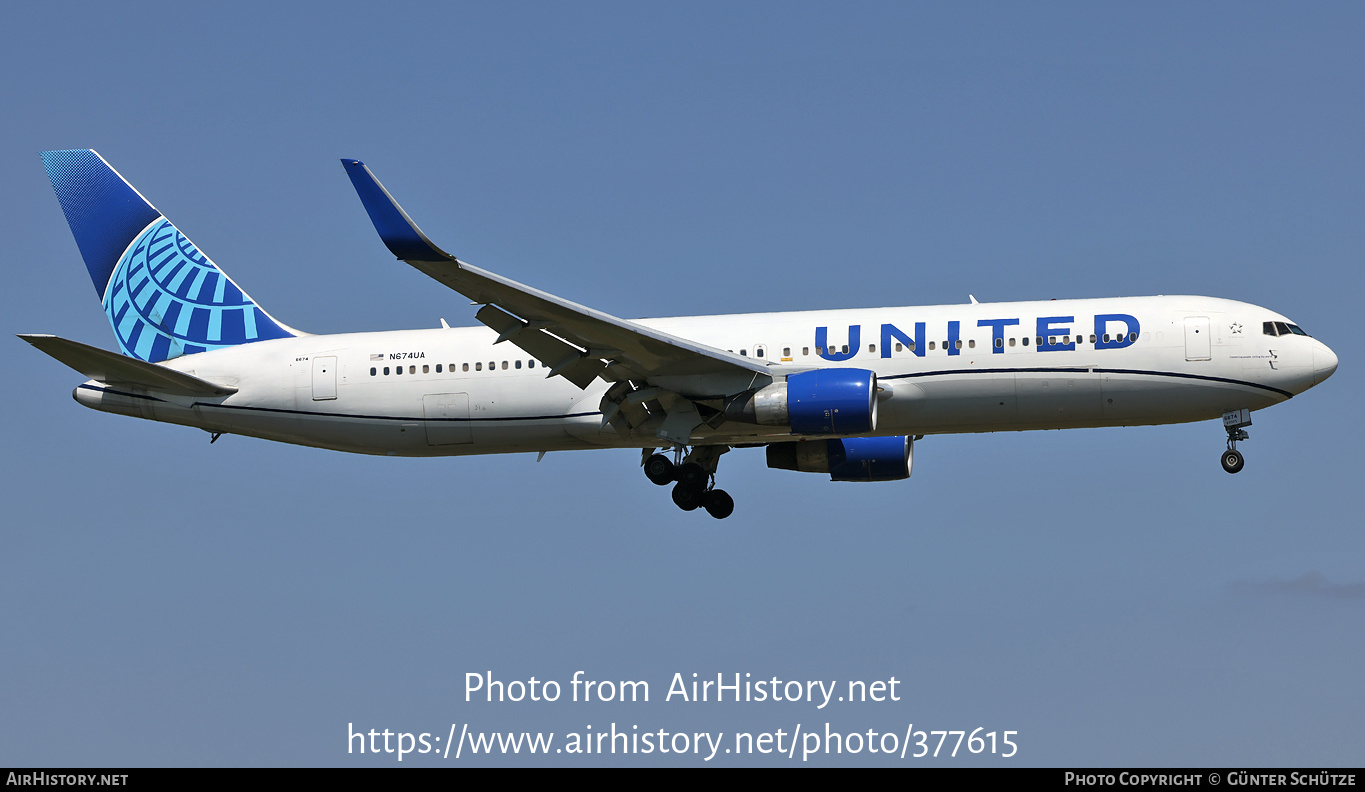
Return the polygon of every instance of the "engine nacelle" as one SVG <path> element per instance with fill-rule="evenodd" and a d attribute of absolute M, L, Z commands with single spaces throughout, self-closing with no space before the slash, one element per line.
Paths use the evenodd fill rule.
<path fill-rule="evenodd" d="M 811 442 L 791 442 L 770 444 L 766 448 L 768 467 L 806 472 L 829 473 L 832 481 L 889 481 L 906 479 L 911 475 L 913 463 L 913 439 L 907 436 L 833 439 Z"/>
<path fill-rule="evenodd" d="M 790 425 L 792 432 L 799 434 L 860 434 L 875 431 L 877 416 L 877 389 L 875 373 L 869 370 L 844 368 L 809 370 L 788 376 L 785 382 L 774 383 L 764 388 L 739 394 L 727 400 L 724 410 L 726 417 L 746 422 L 772 426 Z"/>

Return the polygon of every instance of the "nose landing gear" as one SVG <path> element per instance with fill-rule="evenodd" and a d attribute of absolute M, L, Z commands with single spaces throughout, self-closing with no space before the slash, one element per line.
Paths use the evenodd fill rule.
<path fill-rule="evenodd" d="M 1227 473 L 1234 474 L 1240 472 L 1245 464 L 1244 456 L 1236 449 L 1236 442 L 1249 439 L 1249 435 L 1244 427 L 1251 426 L 1250 411 L 1245 409 L 1223 413 L 1223 423 L 1228 436 L 1227 447 L 1220 460 L 1223 468 Z"/>
<path fill-rule="evenodd" d="M 673 461 L 661 453 L 652 453 L 653 449 L 645 449 L 642 463 L 646 477 L 652 482 L 661 486 L 674 484 L 671 495 L 674 503 L 683 511 L 691 511 L 701 508 L 717 519 L 724 519 L 733 513 L 735 503 L 728 493 L 715 487 L 715 474 L 719 456 L 730 449 L 726 447 L 696 447 L 684 457 L 684 447 L 675 447 Z"/>

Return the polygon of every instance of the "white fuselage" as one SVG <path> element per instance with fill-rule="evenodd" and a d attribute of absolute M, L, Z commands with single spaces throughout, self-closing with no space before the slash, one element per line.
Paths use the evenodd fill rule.
<path fill-rule="evenodd" d="M 1324 344 L 1304 335 L 1265 335 L 1264 322 L 1289 322 L 1275 312 L 1249 304 L 1207 297 L 1168 296 L 643 319 L 638 324 L 767 362 L 775 377 L 813 368 L 846 367 L 873 370 L 882 389 L 875 435 L 907 435 L 1173 423 L 1212 419 L 1229 410 L 1262 408 L 1285 400 L 1330 376 L 1337 358 Z M 89 382 L 75 390 L 78 401 L 95 409 L 298 444 L 369 454 L 431 456 L 667 445 L 646 429 L 626 433 L 603 424 L 599 403 L 609 383 L 597 379 L 585 391 L 556 376 L 511 343 L 494 344 L 497 334 L 485 327 L 296 336 L 174 358 L 166 366 L 238 390 L 225 398 L 177 397 Z M 800 439 L 785 428 L 730 422 L 695 429 L 692 443 L 735 445 Z M 750 383 L 736 383 L 716 397 L 742 391 Z"/>

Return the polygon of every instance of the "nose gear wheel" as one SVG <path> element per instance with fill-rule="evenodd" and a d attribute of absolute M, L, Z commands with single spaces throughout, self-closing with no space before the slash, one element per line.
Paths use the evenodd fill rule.
<path fill-rule="evenodd" d="M 1237 442 L 1249 439 L 1249 435 L 1244 427 L 1251 425 L 1250 414 L 1249 410 L 1238 410 L 1225 413 L 1223 417 L 1224 426 L 1227 433 L 1227 449 L 1222 455 L 1220 461 L 1223 468 L 1227 473 L 1234 474 L 1240 472 L 1246 463 L 1243 456 L 1237 449 Z"/>

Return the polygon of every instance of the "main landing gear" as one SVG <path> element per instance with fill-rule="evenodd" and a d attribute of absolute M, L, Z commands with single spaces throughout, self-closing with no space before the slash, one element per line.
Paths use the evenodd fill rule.
<path fill-rule="evenodd" d="M 1221 463 L 1224 470 L 1231 474 L 1239 473 L 1245 465 L 1244 457 L 1236 448 L 1236 442 L 1249 439 L 1249 435 L 1244 427 L 1251 425 L 1250 410 L 1243 409 L 1229 412 L 1223 414 L 1223 423 L 1228 436 L 1226 450 L 1221 457 Z"/>
<path fill-rule="evenodd" d="M 663 453 L 651 453 L 654 449 L 645 449 L 642 463 L 646 477 L 655 484 L 661 486 L 673 484 L 672 500 L 681 510 L 690 511 L 702 508 L 714 518 L 723 519 L 731 515 L 734 509 L 734 501 L 728 493 L 713 486 L 719 456 L 730 449 L 723 447 L 696 447 L 684 457 L 684 447 L 675 447 L 672 461 Z"/>

